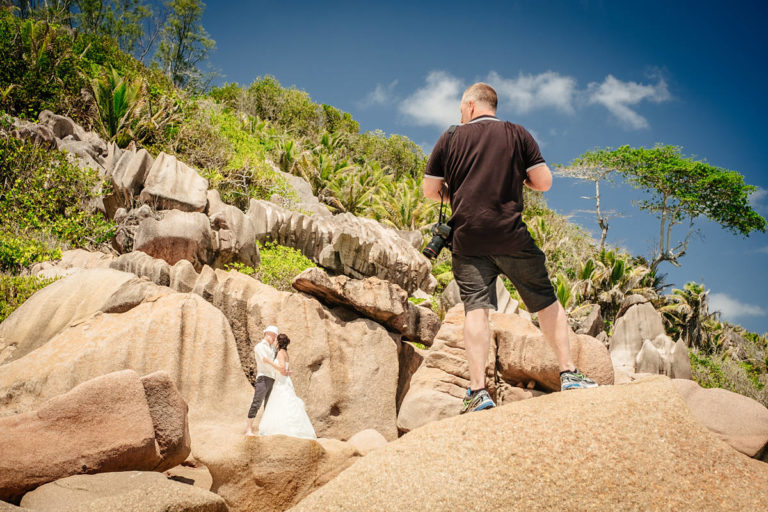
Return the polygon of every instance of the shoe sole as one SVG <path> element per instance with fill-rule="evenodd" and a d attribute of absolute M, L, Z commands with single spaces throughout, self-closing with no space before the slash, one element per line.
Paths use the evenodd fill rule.
<path fill-rule="evenodd" d="M 593 385 L 587 385 L 578 384 L 574 385 L 568 386 L 561 388 L 561 391 L 564 391 L 576 389 L 590 389 L 598 387 L 598 385 L 597 384 Z"/>
<path fill-rule="evenodd" d="M 474 409 L 472 410 L 475 411 L 479 411 L 484 410 L 495 407 L 495 404 L 491 402 L 489 403 L 481 404 L 481 405 Z"/>

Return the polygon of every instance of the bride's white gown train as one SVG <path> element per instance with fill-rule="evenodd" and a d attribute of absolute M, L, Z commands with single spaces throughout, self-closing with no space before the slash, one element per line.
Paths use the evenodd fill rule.
<path fill-rule="evenodd" d="M 317 439 L 315 431 L 306 412 L 303 400 L 296 395 L 292 381 L 288 376 L 278 375 L 271 392 L 259 425 L 259 436 L 284 435 L 308 439 Z"/>

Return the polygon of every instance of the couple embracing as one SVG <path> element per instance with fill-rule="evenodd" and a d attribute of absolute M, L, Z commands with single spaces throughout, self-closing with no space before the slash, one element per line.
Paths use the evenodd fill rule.
<path fill-rule="evenodd" d="M 304 403 L 296 394 L 290 377 L 288 347 L 290 340 L 285 334 L 279 334 L 277 326 L 268 326 L 264 332 L 264 338 L 253 348 L 257 365 L 257 377 L 253 399 L 248 415 L 246 436 L 254 436 L 253 422 L 262 403 L 264 403 L 264 411 L 259 426 L 259 435 L 285 435 L 316 440 L 316 435 L 305 410 Z"/>

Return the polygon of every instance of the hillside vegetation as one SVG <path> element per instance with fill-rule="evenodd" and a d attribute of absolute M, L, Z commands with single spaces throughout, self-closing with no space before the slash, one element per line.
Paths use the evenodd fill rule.
<path fill-rule="evenodd" d="M 64 154 L 11 138 L 11 117 L 34 120 L 43 109 L 71 117 L 82 126 L 123 147 L 134 144 L 156 155 L 162 150 L 197 168 L 226 202 L 245 210 L 251 198 L 268 199 L 277 194 L 288 208 L 298 208 L 295 196 L 278 170 L 305 178 L 320 201 L 335 213 L 346 212 L 375 219 L 396 229 L 419 230 L 426 236 L 437 215 L 437 204 L 422 197 L 421 184 L 426 158 L 420 147 L 404 136 L 362 131 L 350 114 L 329 105 L 315 103 L 304 90 L 282 86 L 273 76 L 258 77 L 249 85 L 228 84 L 206 90 L 193 87 L 182 89 L 158 67 L 148 67 L 120 49 L 116 40 L 97 32 L 89 33 L 0 9 L 0 110 L 0 213 L 4 219 L 0 233 L 0 310 L 3 318 L 44 282 L 23 275 L 32 264 L 59 257 L 63 249 L 107 247 L 115 227 L 93 209 L 93 200 L 109 190 L 97 173 L 80 168 Z M 545 252 L 558 299 L 570 313 L 589 303 L 600 305 L 609 336 L 623 298 L 631 294 L 643 294 L 663 313 L 668 334 L 674 339 L 683 338 L 689 347 L 695 379 L 705 386 L 724 387 L 768 404 L 768 339 L 722 321 L 708 311 L 706 287 L 692 282 L 664 295 L 664 281 L 646 260 L 597 243 L 588 233 L 548 208 L 541 194 L 528 193 L 524 217 L 535 240 Z M 271 246 L 276 257 L 263 259 L 262 269 L 241 269 L 282 287 L 311 262 Z M 449 254 L 445 250 L 432 267 L 441 289 L 452 279 Z"/>

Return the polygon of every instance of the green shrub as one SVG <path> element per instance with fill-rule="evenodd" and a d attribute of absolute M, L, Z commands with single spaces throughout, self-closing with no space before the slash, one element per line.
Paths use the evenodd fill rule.
<path fill-rule="evenodd" d="M 57 245 L 81 247 L 93 247 L 110 240 L 114 232 L 114 224 L 92 209 L 91 203 L 100 193 L 101 185 L 97 172 L 90 169 L 83 169 L 71 162 L 65 153 L 43 149 L 35 145 L 14 139 L 0 139 L 0 174 L 3 178 L 0 188 L 0 215 L 3 219 L 3 227 L 0 231 L 2 265 L 5 270 L 15 270 L 41 260 L 56 257 Z"/>
<path fill-rule="evenodd" d="M 273 242 L 267 242 L 260 247 L 261 262 L 260 266 L 256 269 L 255 276 L 262 282 L 282 291 L 293 291 L 291 284 L 292 280 L 299 274 L 308 268 L 317 266 L 299 251 L 295 249 L 279 245 Z"/>
<path fill-rule="evenodd" d="M 0 273 L 0 323 L 4 320 L 17 308 L 36 292 L 56 280 L 55 278 L 39 278 L 35 276 L 17 276 Z"/>

